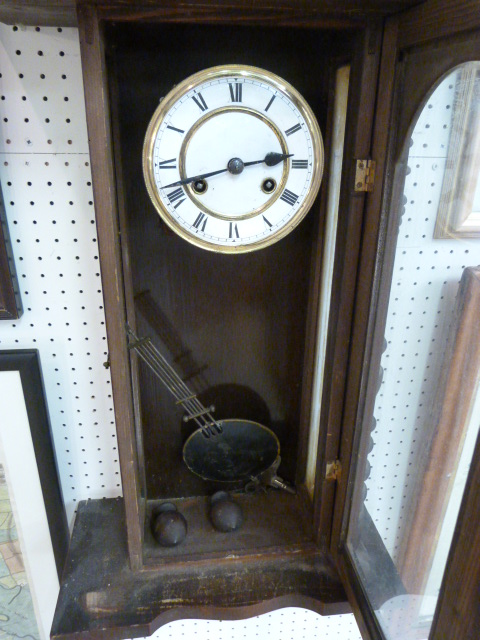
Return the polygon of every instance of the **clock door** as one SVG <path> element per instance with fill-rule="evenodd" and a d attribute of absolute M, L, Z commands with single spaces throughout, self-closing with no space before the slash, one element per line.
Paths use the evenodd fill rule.
<path fill-rule="evenodd" d="M 480 460 L 479 417 L 480 346 L 479 341 L 480 270 L 480 227 L 477 221 L 480 190 L 480 49 L 478 7 L 470 13 L 471 3 L 428 3 L 387 22 L 372 157 L 378 161 L 375 191 L 368 195 L 355 311 L 339 459 L 342 469 L 337 488 L 331 546 L 364 638 L 409 639 L 477 637 L 479 625 L 478 594 L 479 507 L 478 496 Z"/>

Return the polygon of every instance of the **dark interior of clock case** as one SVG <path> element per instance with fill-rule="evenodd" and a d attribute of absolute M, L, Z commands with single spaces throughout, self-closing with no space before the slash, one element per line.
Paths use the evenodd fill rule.
<path fill-rule="evenodd" d="M 140 337 L 148 336 L 205 405 L 214 404 L 217 419 L 233 418 L 252 420 L 270 428 L 280 440 L 281 456 L 280 477 L 296 486 L 302 484 L 308 438 L 308 411 L 301 404 L 308 401 L 312 377 L 311 366 L 305 366 L 305 345 L 313 345 L 308 322 L 318 294 L 313 290 L 314 268 L 322 248 L 322 228 L 320 196 L 302 223 L 285 238 L 268 248 L 241 255 L 225 255 L 197 248 L 174 234 L 162 221 L 148 197 L 142 174 L 142 148 L 146 128 L 160 98 L 181 80 L 202 69 L 226 63 L 240 63 L 269 69 L 295 86 L 313 108 L 324 136 L 333 59 L 348 60 L 348 37 L 328 32 L 320 36 L 316 30 L 220 26 L 115 24 L 106 33 L 119 203 L 122 251 L 124 258 L 128 318 Z M 203 500 L 218 489 L 237 487 L 206 482 L 189 471 L 182 459 L 182 448 L 187 437 L 196 427 L 182 421 L 183 411 L 150 369 L 140 361 L 134 384 L 139 396 L 139 457 L 144 463 L 146 497 L 149 501 L 180 498 Z M 276 490 L 274 500 L 281 510 L 287 508 L 291 496 Z M 272 498 L 259 496 L 258 512 L 268 511 Z"/>

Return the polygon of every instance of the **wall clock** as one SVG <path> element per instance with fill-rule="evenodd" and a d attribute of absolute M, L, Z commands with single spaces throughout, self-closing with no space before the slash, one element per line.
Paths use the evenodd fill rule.
<path fill-rule="evenodd" d="M 137 481 L 124 480 L 125 492 L 135 492 L 139 509 L 133 515 L 127 498 L 126 520 L 139 541 L 129 558 L 132 567 L 161 572 L 162 591 L 171 578 L 171 599 L 183 597 L 178 579 L 173 575 L 180 566 L 207 567 L 206 583 L 226 601 L 217 605 L 231 607 L 231 588 L 222 571 L 241 570 L 237 603 L 276 600 L 301 604 L 305 595 L 320 611 L 337 610 L 345 596 L 322 548 L 312 544 L 314 511 L 305 484 L 309 430 L 309 405 L 315 353 L 316 312 L 323 247 L 323 210 L 319 190 L 323 167 L 322 127 L 328 140 L 331 55 L 352 55 L 355 40 L 327 30 L 320 39 L 314 30 L 267 30 L 254 26 L 137 23 L 106 22 L 104 34 L 111 121 L 115 142 L 111 148 L 117 180 L 118 232 L 111 246 L 119 250 L 123 263 L 126 320 L 137 336 L 148 337 L 207 408 L 215 405 L 214 419 L 256 423 L 270 430 L 278 441 L 278 474 L 294 492 L 257 484 L 245 492 L 250 477 L 227 485 L 244 514 L 242 527 L 228 535 L 214 529 L 208 515 L 211 497 L 224 485 L 190 469 L 182 456 L 195 426 L 155 376 L 130 350 L 126 373 L 133 395 L 120 394 L 127 403 L 134 397 L 134 411 L 124 423 L 132 438 Z M 156 544 L 150 528 L 158 506 L 172 502 L 189 525 L 185 539 L 173 548 Z M 127 345 L 125 325 L 119 326 L 118 346 Z M 249 224 L 258 224 L 259 232 L 248 234 Z M 210 593 L 202 597 L 207 608 L 213 602 Z M 198 588 L 185 583 L 185 589 L 197 594 Z M 117 370 L 112 350 L 111 371 Z M 255 566 L 261 556 L 262 570 Z"/>
<path fill-rule="evenodd" d="M 177 85 L 162 99 L 151 120 L 146 134 L 143 152 L 143 169 L 148 192 L 159 214 L 170 227 L 186 240 L 203 248 L 226 253 L 247 252 L 270 245 L 285 236 L 304 218 L 318 193 L 323 171 L 323 144 L 319 126 L 311 108 L 294 87 L 273 73 L 255 67 L 240 65 L 223 65 L 200 71 Z"/>
<path fill-rule="evenodd" d="M 375 260 L 383 245 L 383 215 L 389 207 L 396 170 L 390 153 L 408 125 L 411 113 L 444 66 L 479 51 L 475 42 L 459 43 L 456 33 L 479 28 L 471 3 L 426 2 L 413 11 L 404 11 L 382 25 L 381 14 L 399 10 L 399 3 L 367 3 L 363 10 L 345 1 L 332 8 L 290 1 L 278 4 L 274 13 L 268 3 L 148 3 L 121 4 L 86 0 L 78 4 L 99 241 L 124 497 L 123 501 L 93 501 L 80 507 L 67 571 L 52 637 L 149 634 L 164 622 L 186 616 L 246 616 L 280 606 L 309 606 L 322 613 L 341 612 L 345 596 L 331 561 L 333 556 L 353 607 L 364 614 L 363 637 L 382 637 L 354 566 L 346 535 L 353 485 L 364 480 L 360 463 L 358 425 L 371 426 L 368 391 L 371 343 L 377 318 L 376 277 L 384 264 Z M 213 178 L 245 179 L 268 166 L 261 196 L 270 206 L 251 218 L 269 217 L 280 204 L 301 207 L 304 193 L 288 181 L 304 173 L 307 155 L 289 147 L 300 133 L 298 120 L 282 124 L 271 115 L 278 147 L 247 157 L 233 149 L 217 166 L 197 166 L 194 144 L 211 149 L 201 136 L 222 119 L 251 115 L 237 109 L 246 106 L 247 89 L 232 73 L 223 88 L 223 104 L 213 105 L 204 80 L 177 96 L 159 120 L 190 143 L 158 156 L 160 185 L 152 168 L 152 187 L 171 219 L 159 218 L 144 189 L 140 160 L 145 130 L 159 100 L 179 78 L 219 65 L 227 59 L 269 68 L 302 89 L 323 125 L 332 159 L 333 97 L 330 71 L 340 64 L 351 64 L 344 162 L 342 175 L 328 336 L 318 335 L 318 293 L 322 276 L 323 206 L 319 206 L 279 242 L 235 257 L 201 249 L 242 247 L 242 209 L 222 209 L 214 199 Z M 125 337 L 125 322 L 135 324 L 140 336 L 148 332 L 139 302 L 146 294 L 175 332 L 173 343 L 186 348 L 179 355 L 192 354 L 212 386 L 228 381 L 255 391 L 269 409 L 270 421 L 282 444 L 282 474 L 299 488 L 297 496 L 284 493 L 245 496 L 245 523 L 237 537 L 223 538 L 204 520 L 207 491 L 192 484 L 182 468 L 176 416 L 168 415 L 159 391 L 130 360 Z M 152 544 L 145 524 L 155 501 L 176 500 L 192 526 L 183 545 L 160 553 Z M 327 336 L 327 352 L 313 500 L 304 490 L 315 348 Z M 371 156 L 378 161 L 374 193 L 359 192 L 353 167 Z M 368 566 L 385 598 L 385 553 Z M 173 109 L 183 95 L 194 115 L 189 123 L 173 121 Z M 207 242 L 214 223 L 224 226 L 210 246 L 184 241 L 185 236 Z M 176 214 L 183 217 L 182 238 L 170 231 Z M 452 616 L 433 637 L 439 637 L 452 620 L 463 622 L 468 616 Z M 227 112 L 208 118 L 208 111 L 228 107 Z M 195 203 L 194 217 L 185 217 L 189 203 Z M 444 48 L 437 45 L 442 35 L 450 38 Z M 250 201 L 249 213 L 263 205 Z M 269 101 L 256 108 L 264 113 Z"/>

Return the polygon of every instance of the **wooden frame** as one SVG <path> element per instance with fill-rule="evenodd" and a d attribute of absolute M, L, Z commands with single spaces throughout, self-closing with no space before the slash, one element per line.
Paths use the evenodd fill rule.
<path fill-rule="evenodd" d="M 355 167 L 351 159 L 369 157 L 374 121 L 374 96 L 368 88 L 378 82 L 382 31 L 377 25 L 372 25 L 362 34 L 351 70 L 345 148 L 339 209 L 344 215 L 339 216 L 329 318 L 329 332 L 326 352 L 320 423 L 327 426 L 320 437 L 316 487 L 313 501 L 316 506 L 315 529 L 325 545 L 331 544 L 336 524 L 333 506 L 338 496 L 339 484 L 326 478 L 325 470 L 327 462 L 337 460 L 341 455 L 342 445 L 340 427 L 347 380 L 346 374 L 349 355 L 349 341 L 354 305 L 356 276 L 360 254 L 365 194 L 353 193 L 346 186 L 354 183 Z M 353 126 L 348 126 L 349 121 L 354 122 Z"/>
<path fill-rule="evenodd" d="M 457 521 L 452 544 L 449 555 L 432 628 L 431 638 L 440 640 L 445 637 L 446 628 L 452 638 L 474 639 L 477 635 L 480 624 L 480 609 L 478 605 L 478 586 L 480 582 L 480 565 L 478 561 L 480 550 L 480 437 L 478 437 L 459 515 Z"/>
<path fill-rule="evenodd" d="M 463 274 L 459 289 L 442 368 L 442 374 L 433 404 L 430 424 L 424 435 L 423 453 L 419 458 L 420 462 L 416 470 L 415 489 L 412 494 L 417 496 L 416 505 L 412 505 L 413 519 L 405 526 L 409 534 L 404 540 L 405 545 L 399 552 L 397 565 L 404 584 L 410 593 L 423 593 L 433 561 L 445 513 L 456 476 L 458 464 L 469 423 L 469 415 L 478 390 L 480 375 L 480 341 L 476 339 L 480 332 L 480 268 L 466 268 Z"/>
<path fill-rule="evenodd" d="M 112 142 L 109 135 L 110 128 L 108 98 L 108 91 L 105 84 L 102 37 L 102 26 L 114 18 L 123 17 L 123 13 L 105 5 L 95 9 L 86 4 L 79 7 L 79 19 L 82 51 L 84 56 L 85 86 L 90 134 L 91 140 L 107 142 L 91 145 L 93 175 L 103 167 L 108 167 L 108 172 L 101 171 L 102 179 L 93 181 L 98 221 L 99 245 L 104 277 L 115 286 L 105 286 L 105 305 L 109 338 L 116 346 L 111 351 L 112 382 L 114 393 L 127 515 L 128 536 L 132 568 L 140 568 L 142 564 L 142 543 L 143 529 L 134 523 L 143 520 L 143 504 L 136 461 L 140 450 L 134 446 L 133 407 L 137 407 L 138 401 L 125 392 L 126 384 L 125 377 L 129 376 L 129 363 L 118 347 L 124 342 L 125 307 L 130 322 L 130 310 L 128 273 L 123 271 L 122 259 L 118 252 L 115 229 L 117 214 L 111 215 L 119 202 L 118 216 L 121 224 L 124 217 L 122 210 L 124 198 L 120 189 L 117 202 L 112 198 L 114 179 L 111 172 Z M 350 145 L 355 138 L 354 156 L 367 156 L 370 143 L 371 128 L 365 124 L 372 122 L 375 96 L 371 89 L 375 82 L 378 67 L 381 29 L 376 25 L 367 29 L 358 40 L 355 68 L 352 72 L 356 85 L 351 92 L 354 97 L 361 87 L 362 94 L 356 98 L 357 104 L 350 107 L 350 114 L 361 113 L 354 138 L 350 137 Z M 347 305 L 351 306 L 354 294 L 355 262 L 358 253 L 361 218 L 364 196 L 356 194 L 353 198 L 344 187 L 343 202 L 348 203 L 349 215 L 342 218 L 342 224 L 353 225 L 346 236 L 344 228 L 337 246 L 348 258 L 340 263 L 346 267 L 344 275 L 334 275 L 337 285 L 344 276 L 349 282 L 341 292 Z M 322 529 L 321 542 L 328 541 L 330 525 L 332 509 L 333 485 L 325 485 L 329 499 L 320 501 L 318 489 L 314 501 L 324 512 L 315 516 L 315 530 Z M 306 352 L 306 370 L 311 377 L 314 349 L 311 340 Z M 123 261 L 128 251 L 127 235 L 122 230 Z M 324 485 L 322 464 L 318 466 L 317 485 Z M 346 357 L 345 340 L 341 338 L 338 345 L 343 354 L 344 362 Z M 344 167 L 344 177 L 351 174 L 353 165 L 349 162 Z M 348 334 L 350 324 L 342 317 L 341 325 Z M 237 23 L 227 12 L 224 17 L 226 22 Z M 117 173 L 121 170 L 118 158 L 114 165 Z M 315 319 L 313 313 L 308 323 L 315 327 Z M 262 23 L 264 15 L 260 12 L 256 21 Z M 332 452 L 338 445 L 337 437 L 332 444 Z M 305 446 L 301 446 L 301 455 L 305 456 Z M 304 421 L 309 418 L 304 408 Z M 189 12 L 187 22 L 194 18 Z M 118 290 L 122 298 L 119 307 Z"/>
<path fill-rule="evenodd" d="M 11 251 L 3 198 L 0 186 L 0 320 L 9 320 L 18 318 L 22 311 L 14 269 L 14 265 Z"/>
<path fill-rule="evenodd" d="M 89 137 L 97 143 L 90 148 L 95 203 L 100 257 L 102 266 L 105 313 L 109 344 L 117 346 L 110 350 L 110 365 L 112 373 L 112 384 L 126 517 L 127 541 L 132 570 L 142 568 L 143 524 L 145 516 L 145 497 L 141 482 L 136 445 L 134 404 L 131 388 L 130 360 L 126 340 L 126 308 L 122 259 L 118 236 L 118 212 L 115 185 L 109 98 L 106 76 L 102 26 L 95 8 L 87 4 L 78 7 L 78 18 Z"/>
<path fill-rule="evenodd" d="M 383 348 L 383 339 L 376 337 L 375 324 L 381 322 L 386 310 L 386 304 L 379 305 L 378 300 L 382 298 L 378 291 L 380 280 L 377 252 L 383 253 L 387 239 L 397 237 L 394 232 L 396 221 L 385 217 L 390 197 L 395 201 L 400 196 L 391 192 L 391 170 L 394 147 L 391 130 L 396 111 L 395 96 L 398 37 L 398 20 L 392 17 L 386 24 L 383 41 L 377 100 L 377 116 L 373 123 L 373 141 L 372 154 L 378 161 L 376 176 L 376 189 L 366 197 L 363 225 L 364 230 L 359 250 L 358 281 L 361 285 L 356 299 L 352 301 L 351 349 L 349 355 L 351 365 L 345 373 L 345 403 L 340 420 L 342 424 L 340 456 L 342 470 L 337 487 L 330 547 L 344 584 L 363 638 L 380 638 L 380 631 L 368 598 L 361 586 L 361 580 L 346 549 L 346 536 L 352 505 L 355 472 L 361 466 L 367 455 L 369 432 L 362 438 L 361 430 L 354 425 L 363 425 L 364 416 L 371 415 L 376 389 L 379 362 Z M 391 254 L 383 266 L 387 273 L 393 268 L 393 258 Z M 369 371 L 373 378 L 369 389 Z"/>
<path fill-rule="evenodd" d="M 132 296 L 128 264 L 131 257 L 124 227 L 124 195 L 115 180 L 121 180 L 123 166 L 114 152 L 117 132 L 109 101 L 116 91 L 106 80 L 103 36 L 111 21 L 128 17 L 124 7 L 94 6 L 82 2 L 78 11 L 89 131 L 100 254 L 104 287 L 106 318 L 123 485 L 128 554 L 122 540 L 113 551 L 111 541 L 105 546 L 105 534 L 112 531 L 109 516 L 117 524 L 124 508 L 113 501 L 80 505 L 66 574 L 82 572 L 82 581 L 66 581 L 60 595 L 53 635 L 60 638 L 72 634 L 91 634 L 99 624 L 111 634 L 120 625 L 125 626 L 124 635 L 144 635 L 166 621 L 189 615 L 222 617 L 241 617 L 281 606 L 306 606 L 324 614 L 345 611 L 345 597 L 325 547 L 329 534 L 333 498 L 320 504 L 317 497 L 313 508 L 302 490 L 296 499 L 302 514 L 315 514 L 314 530 L 305 535 L 299 516 L 295 523 L 295 535 L 288 544 L 283 537 L 269 538 L 235 553 L 234 566 L 222 550 L 205 554 L 197 549 L 193 554 L 151 552 L 150 532 L 144 526 L 147 505 L 142 485 L 141 457 L 135 432 L 135 417 L 138 413 L 137 397 L 130 380 L 131 362 L 126 348 L 125 319 L 130 320 Z M 355 88 L 349 112 L 355 125 L 349 139 L 356 142 L 355 154 L 368 154 L 375 101 L 375 87 L 380 54 L 381 26 L 378 22 L 357 34 L 355 51 L 350 54 L 356 61 L 353 73 Z M 348 206 L 348 216 L 342 217 L 342 226 L 351 226 L 336 247 L 346 255 L 344 276 L 350 283 L 342 293 L 351 309 L 354 297 L 355 263 L 358 252 L 364 194 L 350 194 L 344 183 L 342 199 Z M 209 21 L 204 7 L 198 7 L 198 13 L 163 5 L 157 17 L 160 22 L 178 21 L 187 23 Z M 311 380 L 315 346 L 310 335 L 305 355 L 304 380 Z M 227 25 L 244 24 L 244 19 L 224 8 L 215 21 Z M 85 522 L 103 522 L 103 531 L 96 529 L 88 541 L 89 552 L 85 553 Z M 265 24 L 266 13 L 257 5 L 249 14 L 249 24 Z M 295 521 L 297 510 L 291 508 L 276 520 L 279 529 Z M 224 593 L 224 584 L 235 574 L 235 595 Z M 108 575 L 100 575 L 94 569 L 99 560 L 112 568 Z M 307 323 L 315 327 L 316 292 L 313 301 Z M 352 176 L 354 162 L 344 162 L 343 176 Z M 323 529 L 320 533 L 316 511 L 320 506 L 324 511 Z M 303 401 L 301 420 L 308 423 L 308 398 Z M 320 240 L 315 246 L 316 263 L 312 266 L 318 278 Z M 330 23 L 315 17 L 310 26 L 328 28 Z M 185 590 L 179 591 L 178 572 L 186 574 Z M 323 485 L 322 463 L 317 470 L 317 485 Z M 203 588 L 205 569 L 208 563 L 208 589 Z M 138 607 L 136 593 L 142 591 L 142 611 Z M 306 16 L 298 6 L 295 13 L 303 22 Z M 305 457 L 306 444 L 300 442 L 300 458 Z M 118 586 L 114 591 L 106 588 L 105 580 Z M 150 15 L 139 10 L 136 19 Z M 345 63 L 345 45 L 339 46 Z M 346 355 L 344 342 L 337 346 Z M 252 570 L 260 562 L 262 571 Z M 85 603 L 83 593 L 92 594 Z M 124 571 L 129 562 L 132 572 Z M 349 245 L 346 250 L 344 242 L 347 236 Z M 157 583 L 148 578 L 157 575 Z"/>
<path fill-rule="evenodd" d="M 39 478 L 42 489 L 50 532 L 55 555 L 55 559 L 58 575 L 62 573 L 69 541 L 69 533 L 58 476 L 48 411 L 45 400 L 45 395 L 38 351 L 33 349 L 27 350 L 0 350 L 0 372 L 18 371 L 21 380 L 25 404 L 38 471 Z"/>
<path fill-rule="evenodd" d="M 437 239 L 457 237 L 474 238 L 480 237 L 480 203 L 476 203 L 476 193 L 479 187 L 480 168 L 480 102 L 479 98 L 480 76 L 480 62 L 471 62 L 462 67 L 457 78 L 450 139 L 440 202 L 434 234 Z"/>
<path fill-rule="evenodd" d="M 2 464 L 5 470 L 14 520 L 19 534 L 19 545 L 13 550 L 9 542 L 1 546 L 0 552 L 10 569 L 12 577 L 20 568 L 22 560 L 14 561 L 19 550 L 26 556 L 25 566 L 35 611 L 36 624 L 41 638 L 47 640 L 56 602 L 56 598 L 67 552 L 69 535 L 63 501 L 59 484 L 47 410 L 45 402 L 38 352 L 34 350 L 0 351 L 0 395 L 2 410 L 2 428 L 0 436 L 0 448 Z M 6 582 L 2 587 L 2 592 L 6 599 L 2 605 L 2 612 L 7 614 L 11 625 L 23 624 L 23 604 L 33 613 L 27 596 L 23 597 L 21 588 L 10 586 L 13 591 L 8 595 L 8 586 Z M 27 624 L 30 631 L 12 626 L 3 629 L 13 635 L 31 635 L 34 623 L 32 617 Z M 21 596 L 17 605 L 13 604 L 17 596 Z"/>
<path fill-rule="evenodd" d="M 146 16 L 150 19 L 161 18 L 168 20 L 176 20 L 185 10 L 179 7 L 177 0 L 132 0 L 127 3 L 123 0 L 43 0 L 39 3 L 32 0 L 4 0 L 0 9 L 0 20 L 9 24 L 16 23 L 45 26 L 77 26 L 75 6 L 88 3 L 93 6 L 101 6 L 118 17 L 135 13 Z M 314 19 L 325 26 L 340 27 L 354 27 L 366 24 L 369 19 L 373 19 L 400 11 L 416 4 L 416 0 L 365 0 L 359 9 L 358 0 L 343 0 L 339 2 L 332 0 L 312 0 L 302 3 L 300 13 L 298 10 L 299 0 L 282 0 L 275 5 L 275 12 L 271 11 L 271 3 L 261 0 L 257 0 L 256 22 L 261 15 L 265 24 L 279 24 L 279 21 L 286 26 L 293 26 L 293 20 L 299 24 L 311 24 Z M 227 6 L 219 0 L 207 3 L 200 0 L 189 0 L 184 6 L 193 21 L 205 20 L 211 22 L 220 22 L 227 17 L 245 23 L 247 18 L 245 13 L 251 9 L 251 3 L 245 0 L 230 0 Z"/>

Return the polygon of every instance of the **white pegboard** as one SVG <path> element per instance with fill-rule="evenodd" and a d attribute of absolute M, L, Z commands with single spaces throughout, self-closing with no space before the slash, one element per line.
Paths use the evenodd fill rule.
<path fill-rule="evenodd" d="M 102 366 L 107 357 L 105 325 L 94 211 L 79 50 L 78 33 L 75 29 L 14 28 L 0 25 L 0 176 L 24 313 L 18 321 L 2 321 L 0 328 L 0 348 L 35 348 L 39 350 L 63 494 L 70 526 L 73 520 L 76 503 L 81 499 L 118 496 L 121 490 L 109 372 Z"/>
<path fill-rule="evenodd" d="M 83 94 L 78 31 L 70 28 L 42 28 L 10 27 L 2 25 L 0 35 L 2 46 L 1 90 L 2 112 L 2 151 L 11 153 L 88 154 L 88 142 Z"/>
<path fill-rule="evenodd" d="M 0 25 L 0 174 L 24 311 L 20 321 L 2 321 L 0 328 L 0 348 L 35 348 L 39 350 L 63 493 L 70 525 L 77 501 L 89 498 L 113 497 L 121 494 L 117 448 L 109 372 L 102 366 L 106 359 L 106 337 L 88 148 L 78 37 L 77 29 L 11 27 Z M 208 640 L 239 638 L 326 639 L 361 640 L 353 615 L 323 617 L 304 609 L 284 609 L 244 621 L 226 622 L 191 620 L 174 622 L 161 628 L 153 636 L 159 639 L 193 637 Z"/>
<path fill-rule="evenodd" d="M 410 480 L 416 477 L 414 471 L 419 453 L 417 443 L 428 417 L 438 380 L 459 282 L 464 268 L 480 264 L 480 241 L 475 239 L 434 239 L 433 235 L 440 198 L 450 134 L 457 70 L 443 80 L 430 97 L 414 128 L 408 162 L 409 170 L 404 189 L 405 209 L 399 232 L 385 334 L 387 346 L 382 358 L 383 376 L 374 411 L 376 427 L 372 434 L 375 445 L 369 457 L 372 469 L 366 484 L 368 489 L 366 504 L 390 554 L 395 558 L 400 541 L 405 534 L 405 519 L 414 485 Z"/>
<path fill-rule="evenodd" d="M 310 611 L 296 608 L 287 608 L 246 620 L 234 621 L 214 621 L 192 620 L 176 621 L 164 626 L 150 637 L 154 640 L 184 640 L 188 638 L 198 638 L 202 640 L 329 640 L 361 640 L 362 636 L 359 631 L 354 618 L 351 614 L 326 617 L 320 616 Z"/>

